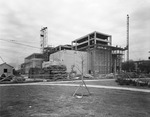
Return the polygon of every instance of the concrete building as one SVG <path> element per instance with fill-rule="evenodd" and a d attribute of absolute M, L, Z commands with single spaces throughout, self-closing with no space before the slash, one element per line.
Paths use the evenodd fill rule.
<path fill-rule="evenodd" d="M 74 72 L 75 70 L 77 74 L 81 74 L 82 70 L 82 60 L 83 62 L 83 73 L 85 74 L 87 73 L 89 68 L 88 67 L 88 56 L 87 54 L 89 53 L 85 52 L 72 50 L 60 50 L 62 51 L 58 51 L 50 55 L 50 60 L 49 65 L 56 64 L 65 65 L 67 68 L 67 72 L 71 72 L 73 68 Z M 44 67 L 48 64 L 44 64 L 46 65 L 42 67 Z"/>
<path fill-rule="evenodd" d="M 72 45 L 56 46 L 58 47 L 53 48 L 53 51 L 51 51 L 49 60 L 51 60 L 49 62 L 45 62 L 43 67 L 46 67 L 46 65 L 57 64 L 63 64 L 67 66 L 67 72 L 71 72 L 72 66 L 74 66 L 74 70 L 78 72 L 76 73 L 81 73 L 82 67 L 81 62 L 84 61 L 84 74 L 89 73 L 93 73 L 96 77 L 98 74 L 102 74 L 115 73 L 118 71 L 121 71 L 121 66 L 123 51 L 126 49 L 116 46 L 112 46 L 112 36 L 110 35 L 98 32 L 95 31 L 82 37 L 72 41 Z"/>
<path fill-rule="evenodd" d="M 67 72 L 71 72 L 72 68 L 79 74 L 81 73 L 82 69 L 82 61 L 83 63 L 83 70 L 84 74 L 91 73 L 95 76 L 102 74 L 116 73 L 117 71 L 121 71 L 121 67 L 123 52 L 126 49 L 116 46 L 112 46 L 112 37 L 113 36 L 95 31 L 91 33 L 79 38 L 72 41 L 71 45 L 60 45 L 56 47 L 45 47 L 42 54 L 36 53 L 33 54 L 25 58 L 25 62 L 22 65 L 22 70 L 23 68 L 25 73 L 28 73 L 29 69 L 37 67 L 37 68 L 46 67 L 53 65 L 62 64 L 66 65 L 67 69 Z"/>
<path fill-rule="evenodd" d="M 49 46 L 44 48 L 43 53 L 44 61 L 48 62 L 49 60 L 49 58 L 50 54 L 63 50 L 72 50 L 72 46 L 70 45 L 66 45 L 68 44 L 64 45 L 60 45 L 55 47 Z"/>
<path fill-rule="evenodd" d="M 13 75 L 13 70 L 14 68 L 10 65 L 6 63 L 2 63 L 4 64 L 0 64 L 0 76 L 3 74 L 5 74 L 6 77 L 12 75 Z"/>
<path fill-rule="evenodd" d="M 24 62 L 25 63 L 21 64 L 21 70 L 23 74 L 28 74 L 29 73 L 29 69 L 32 68 L 42 68 L 43 56 L 43 54 L 38 53 L 34 53 L 25 58 Z"/>
<path fill-rule="evenodd" d="M 112 46 L 112 36 L 107 34 L 101 33 L 96 31 L 94 32 L 93 32 L 84 36 L 73 41 L 72 40 L 72 44 L 73 50 L 79 51 L 83 51 L 88 53 L 88 64 L 89 72 L 91 72 L 95 74 L 93 75 L 102 74 L 106 74 L 114 72 L 121 71 L 121 65 L 122 57 L 124 49 L 120 47 L 115 46 L 117 47 Z"/>
<path fill-rule="evenodd" d="M 83 58 L 81 57 L 84 57 L 84 73 L 93 73 L 96 77 L 98 74 L 102 74 L 115 73 L 118 71 L 121 71 L 121 65 L 124 48 L 119 47 L 115 46 L 112 46 L 112 36 L 107 34 L 101 33 L 96 31 L 82 37 L 72 41 L 72 45 L 67 48 L 61 48 L 61 46 L 59 46 L 56 48 L 53 49 L 58 51 L 53 51 L 50 55 L 50 61 L 58 61 L 62 64 L 65 64 L 67 67 L 67 71 L 70 72 L 72 64 L 76 66 L 74 67 L 78 73 L 81 71 L 81 62 Z M 77 67 L 78 65 L 78 69 Z"/>

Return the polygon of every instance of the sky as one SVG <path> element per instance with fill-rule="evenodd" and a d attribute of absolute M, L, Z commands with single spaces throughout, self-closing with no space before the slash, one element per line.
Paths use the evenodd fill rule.
<path fill-rule="evenodd" d="M 130 59 L 135 60 L 147 60 L 150 55 L 149 50 L 150 52 L 150 0 L 0 0 L 0 56 L 3 60 L 0 59 L 0 64 L 4 61 L 9 64 L 16 67 L 25 61 L 23 59 L 33 53 L 40 53 L 40 29 L 43 27 L 48 27 L 48 44 L 54 46 L 66 44 L 71 44 L 71 40 L 72 41 L 94 31 L 96 31 L 111 35 L 112 35 L 112 43 L 115 47 L 117 45 L 122 47 L 126 47 L 127 29 L 127 14 L 129 14 L 129 23 L 130 55 Z M 30 46 L 24 46 L 28 44 Z"/>

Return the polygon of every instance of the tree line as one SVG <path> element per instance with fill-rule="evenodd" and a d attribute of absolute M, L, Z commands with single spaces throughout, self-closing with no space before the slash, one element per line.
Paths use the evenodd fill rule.
<path fill-rule="evenodd" d="M 141 61 L 135 61 L 131 60 L 129 61 L 123 62 L 122 65 L 122 70 L 129 72 L 136 72 L 141 73 L 145 73 L 149 74 L 150 72 L 150 61 L 143 61 L 145 60 Z"/>

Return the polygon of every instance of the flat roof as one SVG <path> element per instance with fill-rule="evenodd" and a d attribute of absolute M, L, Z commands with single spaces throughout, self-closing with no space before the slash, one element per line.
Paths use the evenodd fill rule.
<path fill-rule="evenodd" d="M 44 55 L 40 53 L 34 53 L 30 55 L 25 58 L 26 59 L 27 59 L 35 55 L 42 55 L 40 56 Z M 42 57 L 41 56 L 41 58 L 42 58 Z"/>
<path fill-rule="evenodd" d="M 71 42 L 75 42 L 84 38 L 88 36 L 89 35 L 95 34 L 95 33 L 100 35 L 103 36 L 107 37 L 111 37 L 111 35 L 106 34 L 96 31 L 93 32 L 88 34 L 77 39 L 76 39 L 73 41 Z"/>

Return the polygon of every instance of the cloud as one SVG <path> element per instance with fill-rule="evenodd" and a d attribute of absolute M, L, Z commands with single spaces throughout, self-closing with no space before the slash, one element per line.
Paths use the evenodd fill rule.
<path fill-rule="evenodd" d="M 146 39 L 150 38 L 149 37 L 149 19 L 150 15 L 148 15 L 150 10 L 149 0 L 125 0 L 127 1 L 121 0 L 112 0 L 114 1 L 108 0 L 103 1 L 95 0 L 35 0 L 6 0 L 1 3 L 0 9 L 0 38 L 11 40 L 15 40 L 18 42 L 39 47 L 40 39 L 40 27 L 44 26 L 48 27 L 48 36 L 50 45 L 71 44 L 71 40 L 72 41 L 94 31 L 98 31 L 104 33 L 112 35 L 113 44 L 116 45 L 126 46 L 126 16 L 129 12 L 130 18 L 130 43 L 131 43 L 130 47 L 133 51 L 137 51 L 137 48 L 140 48 L 140 44 L 144 44 L 143 45 L 142 51 L 147 51 L 148 47 L 147 43 L 150 41 Z M 7 47 L 6 51 L 10 56 L 14 52 L 18 52 L 22 56 L 22 60 L 31 53 L 36 52 L 40 52 L 35 49 L 33 49 L 23 46 L 16 45 L 12 44 L 6 42 L 2 44 L 0 42 L 0 48 L 5 45 L 2 51 L 5 51 L 5 47 Z M 7 56 L 8 61 L 12 62 L 12 59 Z M 13 51 L 8 51 L 8 48 L 12 50 Z M 146 54 L 145 55 L 141 58 L 145 58 Z M 132 58 L 136 58 L 132 55 L 131 56 Z M 136 55 L 140 54 L 138 51 Z M 26 49 L 26 52 L 23 51 Z"/>
<path fill-rule="evenodd" d="M 131 16 L 130 21 L 130 44 L 131 54 L 131 58 L 133 58 L 135 60 L 147 58 L 146 59 L 148 58 L 148 52 L 150 49 L 150 45 L 149 47 L 150 42 L 149 37 L 150 39 L 150 32 L 149 34 L 150 26 L 150 14 L 149 16 L 150 6 L 146 4 L 144 5 L 146 6 L 140 5 L 142 6 L 130 15 Z"/>
<path fill-rule="evenodd" d="M 24 56 L 25 58 L 27 55 L 37 51 L 39 51 L 39 50 L 21 45 L 16 44 L 11 42 L 10 40 L 16 40 L 13 42 L 27 44 L 33 46 L 39 46 L 39 40 L 40 42 L 39 33 L 38 26 L 37 26 L 29 15 L 19 9 L 13 9 L 12 7 L 8 6 L 4 5 L 6 6 L 1 7 L 1 11 L 0 14 L 1 18 L 0 23 L 1 23 L 0 32 L 0 39 L 4 39 L 2 40 L 0 40 L 0 52 L 2 57 L 7 61 L 5 62 L 11 63 L 14 65 L 16 61 L 15 58 L 19 59 L 17 63 L 17 64 L 24 60 Z M 20 57 L 18 56 L 22 56 L 22 58 Z M 5 40 L 7 41 L 2 41 Z"/>
<path fill-rule="evenodd" d="M 147 7 L 142 7 L 132 14 L 133 16 L 132 20 L 133 22 L 133 26 L 132 24 L 133 28 L 134 28 L 138 30 L 142 30 L 146 29 L 148 31 L 149 28 L 150 30 L 150 24 L 149 26 L 150 20 L 150 14 L 149 16 L 150 10 L 150 6 L 145 6 Z"/>

